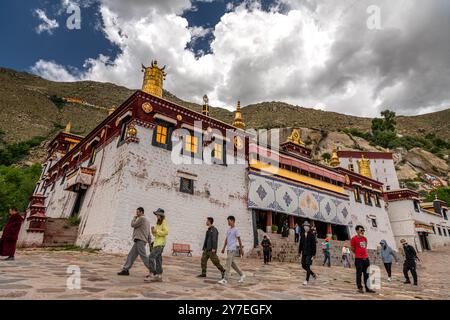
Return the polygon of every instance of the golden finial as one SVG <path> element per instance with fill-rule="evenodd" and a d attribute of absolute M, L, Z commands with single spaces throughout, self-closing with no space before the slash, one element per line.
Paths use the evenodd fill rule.
<path fill-rule="evenodd" d="M 339 158 L 337 154 L 337 150 L 336 145 L 333 149 L 331 158 L 329 162 L 329 164 L 333 167 L 338 167 L 340 166 L 340 162 Z"/>
<path fill-rule="evenodd" d="M 235 118 L 232 125 L 237 128 L 244 130 L 245 128 L 245 124 L 242 118 L 242 114 L 241 110 L 240 101 L 238 101 L 235 113 Z"/>
<path fill-rule="evenodd" d="M 66 126 L 64 130 L 65 133 L 69 133 L 71 132 L 71 128 L 72 126 L 71 121 L 69 121 Z"/>
<path fill-rule="evenodd" d="M 365 159 L 364 155 L 362 155 L 361 159 L 357 161 L 359 169 L 359 174 L 361 174 L 361 175 L 371 179 L 372 177 L 370 167 L 370 161 L 369 159 Z"/>
<path fill-rule="evenodd" d="M 144 77 L 143 81 L 142 90 L 143 91 L 149 94 L 162 98 L 163 92 L 163 80 L 165 79 L 166 73 L 164 72 L 165 66 L 163 68 L 159 68 L 156 60 L 151 62 L 151 67 L 145 67 L 142 63 L 142 70 L 144 73 Z"/>
<path fill-rule="evenodd" d="M 207 95 L 205 94 L 203 97 L 204 105 L 203 103 L 202 113 L 203 115 L 208 116 L 209 116 L 209 99 Z"/>
<path fill-rule="evenodd" d="M 292 133 L 291 134 L 286 141 L 291 142 L 300 146 L 305 147 L 305 143 L 301 140 L 301 131 L 298 129 L 293 129 Z"/>
<path fill-rule="evenodd" d="M 113 105 L 109 108 L 108 109 L 108 115 L 110 115 L 116 110 L 116 106 L 114 105 Z"/>

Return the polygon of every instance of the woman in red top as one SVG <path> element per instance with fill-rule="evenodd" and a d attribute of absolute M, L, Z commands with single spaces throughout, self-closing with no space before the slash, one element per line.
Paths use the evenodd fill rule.
<path fill-rule="evenodd" d="M 352 238 L 350 243 L 351 249 L 355 256 L 356 277 L 356 281 L 359 293 L 364 293 L 363 288 L 361 281 L 363 275 L 366 292 L 371 293 L 375 293 L 368 286 L 369 275 L 367 271 L 370 265 L 369 257 L 367 253 L 367 239 L 364 235 L 365 230 L 363 226 L 357 225 L 355 229 L 357 234 L 357 235 Z"/>

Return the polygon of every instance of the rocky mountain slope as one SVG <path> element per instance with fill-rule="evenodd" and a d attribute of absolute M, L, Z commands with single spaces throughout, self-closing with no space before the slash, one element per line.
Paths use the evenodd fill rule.
<path fill-rule="evenodd" d="M 47 141 L 63 128 L 68 121 L 72 121 L 72 132 L 83 135 L 87 133 L 106 117 L 110 107 L 119 105 L 135 91 L 114 84 L 86 81 L 65 83 L 49 81 L 31 74 L 0 67 L 0 137 L 3 143 L 19 142 L 41 135 Z M 242 110 L 247 127 L 258 128 L 303 127 L 303 138 L 314 151 L 315 159 L 320 160 L 323 153 L 330 152 L 335 145 L 343 149 L 358 150 L 384 150 L 383 148 L 370 145 L 368 141 L 341 131 L 345 129 L 355 128 L 365 132 L 370 131 L 372 119 L 300 107 L 273 101 L 244 106 Z M 438 176 L 445 181 L 449 179 L 449 162 L 419 148 L 408 150 L 400 149 L 394 151 L 399 177 L 406 181 L 418 180 L 418 175 L 426 173 Z M 402 135 L 421 136 L 432 133 L 445 140 L 450 141 L 450 109 L 419 116 L 397 116 L 397 132 Z M 229 123 L 233 121 L 233 113 L 225 109 L 211 107 L 211 116 Z M 164 98 L 197 111 L 201 111 L 201 105 L 184 101 L 165 90 Z M 26 163 L 40 161 L 44 154 L 44 144 L 34 149 Z M 70 102 L 62 100 L 69 98 Z"/>

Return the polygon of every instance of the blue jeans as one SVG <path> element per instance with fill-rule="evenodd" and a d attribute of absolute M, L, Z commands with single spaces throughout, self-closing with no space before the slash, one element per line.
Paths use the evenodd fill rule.
<path fill-rule="evenodd" d="M 331 265 L 331 256 L 329 252 L 325 251 L 324 254 L 324 260 L 323 265 L 328 264 L 328 267 L 332 266 Z"/>

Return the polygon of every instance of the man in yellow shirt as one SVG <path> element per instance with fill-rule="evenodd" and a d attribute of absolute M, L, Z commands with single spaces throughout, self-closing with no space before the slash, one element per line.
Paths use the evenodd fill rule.
<path fill-rule="evenodd" d="M 165 217 L 165 213 L 163 209 L 160 208 L 153 212 L 157 216 L 157 221 L 156 225 L 151 227 L 151 232 L 155 238 L 153 244 L 153 248 L 150 254 L 149 259 L 149 264 L 150 274 L 146 277 L 145 281 L 153 281 L 162 282 L 162 275 L 163 271 L 162 266 L 162 253 L 164 249 L 166 242 L 166 238 L 168 234 L 168 230 L 167 221 Z"/>

